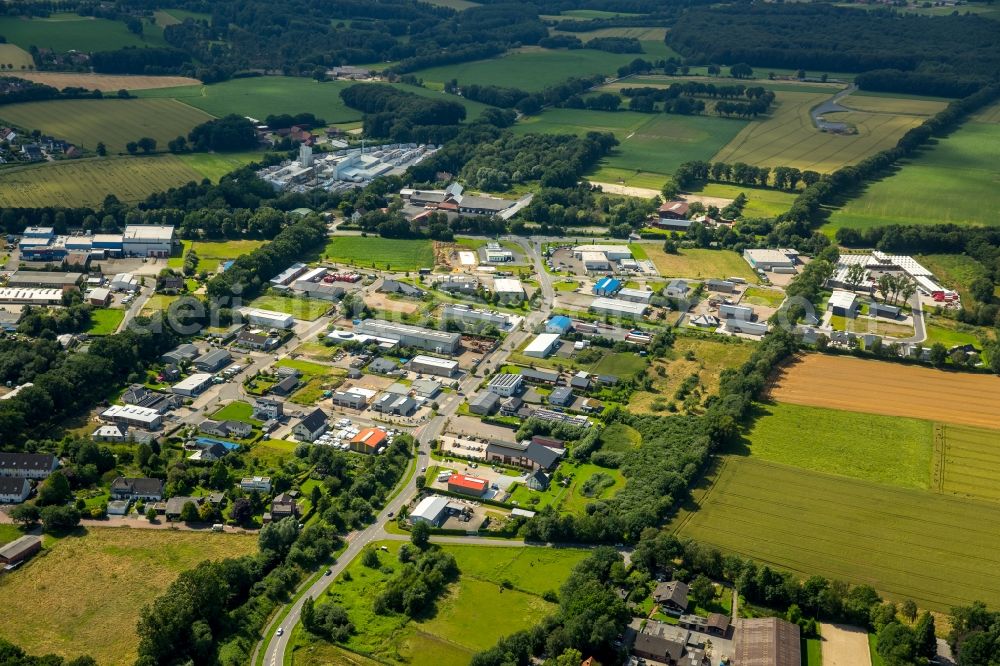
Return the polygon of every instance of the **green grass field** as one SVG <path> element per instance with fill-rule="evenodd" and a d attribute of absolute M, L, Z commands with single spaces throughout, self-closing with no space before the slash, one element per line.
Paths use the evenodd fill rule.
<path fill-rule="evenodd" d="M 936 424 L 935 429 L 939 437 L 938 452 L 941 456 L 939 472 L 935 477 L 940 491 L 968 497 L 1000 501 L 1000 446 L 998 446 L 998 434 L 994 431 L 947 424 Z"/>
<path fill-rule="evenodd" d="M 219 241 L 182 241 L 183 250 L 180 255 L 168 259 L 168 266 L 172 268 L 183 268 L 183 256 L 189 249 L 193 249 L 199 258 L 198 271 L 215 272 L 221 263 L 237 258 L 262 246 L 266 242 L 258 240 L 223 240 Z"/>
<path fill-rule="evenodd" d="M 0 587 L 7 599 L 7 610 L 0 617 L 0 636 L 35 654 L 54 653 L 71 659 L 87 653 L 101 664 L 120 666 L 135 663 L 138 640 L 135 630 L 138 611 L 166 589 L 179 573 L 192 568 L 201 561 L 246 555 L 256 551 L 256 537 L 251 535 L 220 534 L 185 531 L 109 528 L 91 528 L 82 536 L 70 536 L 48 543 L 45 555 L 36 556 L 21 568 L 3 577 Z"/>
<path fill-rule="evenodd" d="M 562 82 L 573 76 L 584 76 L 596 74 L 614 74 L 619 67 L 634 60 L 637 54 L 616 54 L 589 49 L 566 50 L 562 49 L 552 50 L 535 47 L 527 47 L 499 57 L 431 68 L 414 72 L 415 76 L 425 81 L 441 84 L 455 78 L 461 84 L 472 84 L 516 87 L 530 91 L 538 91 L 548 86 Z"/>
<path fill-rule="evenodd" d="M 173 155 L 158 155 L 142 157 L 116 157 L 70 160 L 6 168 L 1 171 L 4 186 L 0 190 L 0 206 L 17 207 L 64 206 L 68 207 L 99 206 L 108 193 L 114 193 L 122 201 L 131 203 L 145 199 L 149 194 L 203 179 L 202 175 L 185 164 L 181 158 Z"/>
<path fill-rule="evenodd" d="M 235 153 L 189 153 L 178 156 L 184 164 L 195 171 L 203 178 L 207 178 L 214 182 L 218 182 L 221 177 L 249 163 L 260 160 L 264 155 L 259 152 L 239 152 Z"/>
<path fill-rule="evenodd" d="M 212 414 L 212 418 L 216 420 L 229 420 L 238 421 L 259 426 L 262 422 L 252 418 L 253 408 L 249 403 L 241 401 L 234 401 L 221 408 Z"/>
<path fill-rule="evenodd" d="M 720 183 L 708 183 L 692 194 L 710 197 L 717 197 L 729 199 L 734 199 L 741 193 L 745 195 L 748 200 L 743 210 L 744 217 L 774 217 L 788 211 L 796 198 L 796 194 L 772 189 L 746 187 Z"/>
<path fill-rule="evenodd" d="M 741 277 L 754 284 L 760 281 L 749 265 L 738 253 L 726 250 L 696 249 L 683 249 L 674 254 L 665 253 L 660 244 L 647 244 L 642 244 L 658 271 L 665 277 L 702 278 L 716 278 Z"/>
<path fill-rule="evenodd" d="M 97 336 L 108 335 L 115 333 L 125 316 L 125 310 L 119 309 L 96 309 L 91 312 L 91 324 L 87 331 L 88 334 Z"/>
<path fill-rule="evenodd" d="M 612 451 L 624 451 L 634 449 L 641 445 L 642 438 L 640 433 L 630 426 L 620 423 L 613 423 L 605 428 L 601 433 L 600 438 L 602 449 Z"/>
<path fill-rule="evenodd" d="M 662 114 L 643 114 L 627 111 L 609 112 L 569 109 L 549 109 L 538 115 L 523 119 L 512 128 L 517 133 L 567 133 L 581 135 L 591 131 L 612 132 L 621 143 L 586 176 L 593 181 L 615 183 L 623 179 L 626 185 L 659 189 L 671 173 L 683 162 L 709 158 L 743 128 L 745 121 L 721 119 L 705 116 L 685 116 Z"/>
<path fill-rule="evenodd" d="M 0 33 L 9 42 L 27 50 L 31 46 L 51 49 L 57 52 L 75 50 L 86 52 L 112 50 L 127 47 L 166 46 L 162 36 L 162 30 L 144 23 L 144 35 L 138 36 L 128 31 L 124 22 L 76 15 L 69 13 L 56 13 L 46 18 L 25 18 L 17 16 L 0 16 Z"/>
<path fill-rule="evenodd" d="M 822 639 L 818 638 L 801 638 L 801 650 L 802 666 L 822 666 Z"/>
<path fill-rule="evenodd" d="M 367 268 L 373 268 L 412 271 L 424 267 L 432 267 L 434 263 L 433 243 L 429 240 L 416 240 L 390 239 L 372 236 L 367 237 L 353 236 L 338 236 L 331 239 L 324 251 L 324 256 L 330 261 Z"/>
<path fill-rule="evenodd" d="M 260 469 L 271 470 L 279 470 L 284 462 L 293 456 L 297 443 L 281 440 L 265 440 L 252 446 L 250 451 L 249 456 L 256 464 Z"/>
<path fill-rule="evenodd" d="M 754 459 L 786 464 L 805 469 L 907 488 L 926 489 L 930 487 L 933 445 L 932 422 L 926 421 L 780 403 L 758 406 L 758 413 L 746 436 L 750 453 Z"/>
<path fill-rule="evenodd" d="M 943 285 L 959 292 L 963 301 L 970 302 L 971 297 L 968 288 L 972 281 L 978 277 L 984 276 L 988 273 L 981 262 L 967 255 L 947 254 L 935 254 L 933 255 L 918 255 L 917 260 L 930 271 Z"/>
<path fill-rule="evenodd" d="M 922 346 L 930 346 L 939 342 L 949 348 L 959 345 L 972 344 L 979 348 L 983 348 L 984 342 L 992 341 L 995 337 L 987 327 L 976 327 L 964 324 L 942 317 L 933 317 L 925 327 L 927 335 Z"/>
<path fill-rule="evenodd" d="M 753 457 L 727 457 L 709 489 L 697 491 L 694 500 L 700 510 L 682 512 L 671 525 L 681 535 L 806 577 L 815 574 L 855 583 L 869 583 L 893 600 L 913 598 L 920 607 L 941 611 L 979 599 L 991 605 L 1000 604 L 1000 585 L 993 574 L 1000 563 L 1000 504 L 880 484 L 763 461 Z"/>
<path fill-rule="evenodd" d="M 762 87 L 775 92 L 800 92 L 818 93 L 830 96 L 845 87 L 840 83 L 820 83 L 761 79 L 740 82 L 732 78 L 723 76 L 690 76 L 642 75 L 634 75 L 621 80 L 601 87 L 607 90 L 615 91 L 625 88 L 643 86 L 666 88 L 675 83 L 684 83 L 690 81 L 694 81 L 722 86 L 732 85 L 738 83 L 755 87 Z"/>
<path fill-rule="evenodd" d="M 0 118 L 9 123 L 31 129 L 38 129 L 93 151 L 98 142 L 103 142 L 110 152 L 124 152 L 126 143 L 144 137 L 156 138 L 158 150 L 165 151 L 167 142 L 180 135 L 186 135 L 195 126 L 211 119 L 209 115 L 189 106 L 165 99 L 140 99 L 130 100 L 109 99 L 105 100 L 59 100 L 8 105 L 0 108 Z"/>
<path fill-rule="evenodd" d="M 839 135 L 821 132 L 814 127 L 809 110 L 831 96 L 826 93 L 804 92 L 779 92 L 771 115 L 761 120 L 750 123 L 714 156 L 713 161 L 742 162 L 757 166 L 787 166 L 824 172 L 831 172 L 842 166 L 853 164 L 874 153 L 893 146 L 904 133 L 924 120 L 925 116 L 855 111 L 827 115 L 829 120 L 847 122 L 859 128 L 857 135 Z"/>
<path fill-rule="evenodd" d="M 4 65 L 9 73 L 18 70 L 34 69 L 34 62 L 30 54 L 25 50 L 14 44 L 6 43 L 0 45 L 0 64 Z"/>
<path fill-rule="evenodd" d="M 868 186 L 861 195 L 834 212 L 824 230 L 831 232 L 840 227 L 865 228 L 889 224 L 934 224 L 951 223 L 967 225 L 995 225 L 1000 223 L 994 212 L 1000 205 L 1000 162 L 995 158 L 1000 152 L 1000 124 L 985 122 L 970 121 L 949 136 L 901 163 L 901 168 L 891 175 Z M 940 192 L 948 192 L 948 197 L 941 197 Z"/>
<path fill-rule="evenodd" d="M 504 547 L 444 546 L 456 558 L 460 574 L 458 581 L 450 585 L 431 616 L 413 621 L 398 615 L 380 616 L 372 612 L 372 600 L 387 580 L 400 566 L 397 559 L 399 542 L 385 542 L 388 552 L 378 552 L 382 570 L 364 567 L 357 558 L 348 568 L 350 580 L 342 576 L 330 587 L 329 594 L 317 602 L 330 599 L 345 607 L 357 631 L 344 645 L 347 649 L 384 663 L 408 663 L 417 666 L 459 666 L 468 663 L 473 653 L 493 645 L 499 637 L 529 627 L 553 610 L 554 606 L 540 598 L 544 592 L 557 589 L 574 565 L 586 556 L 585 550 Z M 312 643 L 297 629 L 294 638 L 293 664 L 314 663 L 307 660 Z M 501 588 L 503 581 L 510 581 L 511 589 Z"/>
<path fill-rule="evenodd" d="M 312 321 L 319 318 L 334 305 L 327 301 L 305 298 L 297 298 L 275 295 L 264 295 L 255 299 L 250 303 L 250 307 L 289 314 L 300 320 Z"/>
<path fill-rule="evenodd" d="M 785 296 L 784 292 L 776 289 L 757 287 L 749 287 L 744 294 L 741 303 L 777 308 L 783 301 Z"/>
<path fill-rule="evenodd" d="M 619 470 L 600 467 L 589 463 L 580 464 L 565 461 L 559 465 L 559 472 L 565 477 L 572 477 L 567 486 L 557 483 L 552 483 L 549 488 L 543 491 L 536 491 L 519 484 L 512 493 L 508 501 L 530 510 L 551 506 L 561 512 L 580 515 L 585 511 L 586 505 L 599 499 L 606 499 L 615 495 L 624 485 L 625 479 Z M 586 482 L 599 473 L 605 478 L 606 483 L 588 488 Z"/>

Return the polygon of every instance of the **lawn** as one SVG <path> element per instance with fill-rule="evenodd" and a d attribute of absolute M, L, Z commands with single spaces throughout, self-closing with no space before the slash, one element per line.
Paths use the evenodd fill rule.
<path fill-rule="evenodd" d="M 979 599 L 992 606 L 1000 602 L 1000 585 L 993 574 L 1000 565 L 1000 504 L 847 478 L 760 460 L 754 457 L 727 457 L 708 489 L 698 489 L 690 508 L 701 507 L 696 511 L 683 511 L 671 525 L 679 535 L 807 577 L 813 574 L 857 584 L 869 583 L 892 600 L 914 599 L 920 607 L 941 611 Z"/>
<path fill-rule="evenodd" d="M 92 100 L 56 100 L 7 105 L 0 108 L 0 118 L 9 123 L 29 129 L 37 129 L 93 151 L 98 142 L 103 142 L 110 152 L 125 152 L 126 143 L 146 136 L 156 140 L 159 151 L 165 151 L 169 141 L 180 135 L 186 136 L 192 128 L 211 119 L 209 115 L 192 107 L 167 99 L 110 99 Z"/>
<path fill-rule="evenodd" d="M 741 300 L 741 303 L 775 308 L 779 307 L 786 296 L 782 290 L 759 287 L 748 287 Z"/>
<path fill-rule="evenodd" d="M 949 348 L 960 345 L 972 344 L 979 348 L 983 348 L 983 339 L 992 339 L 987 327 L 974 327 L 941 317 L 933 317 L 925 327 L 927 336 L 921 345 L 929 347 L 936 343 L 940 343 Z"/>
<path fill-rule="evenodd" d="M 184 254 L 189 249 L 193 249 L 199 258 L 198 271 L 206 271 L 213 274 L 218 268 L 220 263 L 237 258 L 249 253 L 265 244 L 265 241 L 257 240 L 222 240 L 218 241 L 184 241 Z M 172 267 L 179 268 L 183 266 L 183 254 L 179 257 L 174 257 L 169 260 Z"/>
<path fill-rule="evenodd" d="M 892 224 L 928 224 L 995 225 L 1000 223 L 993 213 L 1000 205 L 1000 163 L 995 159 L 1000 152 L 1000 124 L 970 121 L 949 136 L 939 139 L 915 156 L 902 161 L 895 173 L 867 186 L 862 194 L 834 212 L 824 230 L 831 232 L 841 227 L 864 228 Z M 948 192 L 946 199 L 937 195 L 941 192 Z"/>
<path fill-rule="evenodd" d="M 642 372 L 646 367 L 648 362 L 644 357 L 632 352 L 614 352 L 603 357 L 590 368 L 590 372 L 594 374 L 613 374 L 621 378 L 630 378 Z"/>
<path fill-rule="evenodd" d="M 754 344 L 734 338 L 721 339 L 716 337 L 708 338 L 681 336 L 675 342 L 672 350 L 667 357 L 654 359 L 647 374 L 653 380 L 653 392 L 642 391 L 634 393 L 630 399 L 628 409 L 633 413 L 662 412 L 668 403 L 675 400 L 674 394 L 685 379 L 694 373 L 698 374 L 703 397 L 717 393 L 721 371 L 737 367 L 746 361 L 754 350 Z M 658 411 L 654 405 L 663 405 Z M 663 375 L 658 371 L 663 368 Z"/>
<path fill-rule="evenodd" d="M 0 618 L 0 636 L 35 654 L 54 653 L 70 658 L 89 653 L 99 664 L 122 665 L 135 663 L 138 640 L 135 629 L 139 609 L 153 601 L 181 572 L 192 568 L 201 561 L 240 556 L 256 552 L 256 537 L 230 534 L 201 533 L 185 531 L 109 528 L 91 528 L 82 536 L 71 536 L 50 543 L 44 556 L 36 556 L 19 570 L 0 578 L 0 587 L 7 601 L 6 611 Z"/>
<path fill-rule="evenodd" d="M 433 241 L 427 240 L 411 240 L 383 238 L 374 236 L 365 237 L 357 236 L 336 236 L 331 239 L 324 251 L 325 258 L 330 261 L 367 268 L 404 271 L 415 271 L 423 267 L 432 267 L 434 263 Z"/>
<path fill-rule="evenodd" d="M 213 419 L 221 421 L 229 420 L 243 422 L 255 426 L 261 425 L 261 421 L 252 418 L 253 408 L 249 403 L 241 401 L 234 401 L 221 408 L 211 415 Z"/>
<path fill-rule="evenodd" d="M 249 457 L 256 463 L 258 467 L 275 471 L 280 470 L 283 463 L 294 455 L 294 451 L 298 443 L 281 440 L 265 440 L 251 446 Z"/>
<path fill-rule="evenodd" d="M 574 76 L 579 77 L 595 74 L 612 75 L 620 66 L 634 60 L 637 54 L 617 54 L 589 49 L 568 50 L 564 49 L 551 50 L 534 47 L 526 47 L 498 57 L 431 68 L 414 72 L 414 75 L 426 82 L 443 83 L 456 78 L 460 84 L 472 84 L 517 87 L 531 92 L 538 91 Z"/>
<path fill-rule="evenodd" d="M 871 154 L 893 146 L 904 133 L 924 120 L 925 116 L 912 114 L 877 113 L 857 111 L 827 114 L 828 120 L 846 122 L 858 128 L 858 134 L 844 135 L 821 132 L 813 125 L 809 110 L 829 98 L 830 94 L 813 92 L 779 92 L 771 115 L 761 120 L 750 123 L 714 156 L 713 161 L 742 162 L 757 166 L 785 166 L 828 173 L 848 164 L 855 164 Z"/>
<path fill-rule="evenodd" d="M 600 435 L 601 448 L 605 450 L 614 451 L 626 451 L 636 448 L 641 445 L 642 438 L 640 433 L 630 426 L 620 423 L 613 423 L 603 429 Z"/>
<path fill-rule="evenodd" d="M 707 183 L 700 190 L 691 192 L 693 194 L 708 197 L 716 197 L 728 199 L 734 199 L 741 193 L 745 195 L 748 200 L 743 210 L 744 217 L 775 217 L 789 210 L 796 197 L 795 193 L 787 192 L 771 189 L 742 187 L 744 186 L 717 183 Z"/>
<path fill-rule="evenodd" d="M 805 469 L 907 488 L 926 489 L 930 487 L 932 454 L 934 448 L 932 422 L 915 419 L 902 418 L 780 403 L 758 405 L 756 415 L 744 441 L 749 444 L 749 453 L 757 459 L 786 464 Z"/>
<path fill-rule="evenodd" d="M 625 479 L 619 470 L 600 467 L 589 463 L 582 464 L 565 461 L 559 465 L 557 474 L 571 478 L 567 487 L 555 480 L 546 491 L 534 491 L 519 483 L 508 501 L 530 510 L 535 510 L 550 506 L 564 513 L 582 515 L 587 504 L 599 499 L 606 499 L 615 495 L 624 485 Z M 585 487 L 586 482 L 597 474 L 603 475 L 604 483 L 596 484 L 591 487 Z"/>
<path fill-rule="evenodd" d="M 387 580 L 400 566 L 397 559 L 399 542 L 385 542 L 388 552 L 379 552 L 380 569 L 363 567 L 358 557 L 348 568 L 349 577 L 341 576 L 329 589 L 329 598 L 344 606 L 357 631 L 344 645 L 348 650 L 384 663 L 409 663 L 415 666 L 459 666 L 468 663 L 473 653 L 493 645 L 499 637 L 531 626 L 556 607 L 540 598 L 543 593 L 558 588 L 573 566 L 586 556 L 586 550 L 521 547 L 444 546 L 457 560 L 460 576 L 437 602 L 435 610 L 427 617 L 415 621 L 399 615 L 381 616 L 372 611 L 372 600 Z M 297 629 L 292 663 L 318 663 L 307 660 L 313 644 Z M 500 586 L 505 580 L 511 584 L 511 590 Z M 322 643 L 317 643 L 317 649 L 326 649 Z"/>
<path fill-rule="evenodd" d="M 32 46 L 51 49 L 57 52 L 75 50 L 86 52 L 112 50 L 127 47 L 167 46 L 162 37 L 162 30 L 144 23 L 145 35 L 135 35 L 128 30 L 123 21 L 81 16 L 70 13 L 55 13 L 45 18 L 28 18 L 16 16 L 0 16 L 0 33 L 9 42 L 27 50 Z"/>
<path fill-rule="evenodd" d="M 263 295 L 250 302 L 249 307 L 278 312 L 288 314 L 299 320 L 312 321 L 316 320 L 335 305 L 327 301 L 307 298 L 297 298 L 275 295 Z"/>
<path fill-rule="evenodd" d="M 88 334 L 98 336 L 114 334 L 123 320 L 125 315 L 125 310 L 119 309 L 96 309 L 91 311 L 91 324 L 87 331 Z"/>
<path fill-rule="evenodd" d="M 704 116 L 685 116 L 665 114 L 645 114 L 627 111 L 611 112 L 570 109 L 547 109 L 540 114 L 522 119 L 512 129 L 517 133 L 567 133 L 581 135 L 591 131 L 613 132 L 620 144 L 587 175 L 590 180 L 617 183 L 623 178 L 626 185 L 659 189 L 671 173 L 682 163 L 693 160 L 707 160 L 743 128 L 745 121 Z"/>
<path fill-rule="evenodd" d="M 750 266 L 739 253 L 726 250 L 696 249 L 681 249 L 675 254 L 665 253 L 659 244 L 642 244 L 644 248 L 660 273 L 665 277 L 676 277 L 701 279 L 716 278 L 741 277 L 752 283 L 760 282 Z"/>
<path fill-rule="evenodd" d="M 801 638 L 801 648 L 802 666 L 822 666 L 822 638 Z"/>
<path fill-rule="evenodd" d="M 146 316 L 154 312 L 161 311 L 167 311 L 172 303 L 179 300 L 180 296 L 175 295 L 155 294 L 144 303 L 140 314 Z"/>

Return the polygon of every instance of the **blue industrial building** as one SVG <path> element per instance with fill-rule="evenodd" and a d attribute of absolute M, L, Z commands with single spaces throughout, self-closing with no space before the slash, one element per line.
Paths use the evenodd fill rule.
<path fill-rule="evenodd" d="M 596 283 L 593 289 L 593 293 L 598 296 L 604 296 L 609 297 L 613 296 L 622 288 L 622 284 L 620 280 L 613 278 L 609 276 L 605 276 Z"/>

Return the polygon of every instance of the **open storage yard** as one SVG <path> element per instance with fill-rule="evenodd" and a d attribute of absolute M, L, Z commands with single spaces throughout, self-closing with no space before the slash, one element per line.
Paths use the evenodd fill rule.
<path fill-rule="evenodd" d="M 987 109 L 946 137 L 941 138 L 912 157 L 902 161 L 895 173 L 868 185 L 862 194 L 834 212 L 824 230 L 832 231 L 841 227 L 864 228 L 893 224 L 943 224 L 1000 225 L 995 212 L 1000 206 L 1000 162 L 996 159 L 1000 149 L 1000 103 Z"/>
<path fill-rule="evenodd" d="M 700 510 L 682 513 L 673 524 L 679 535 L 806 576 L 816 574 L 856 583 L 869 583 L 895 600 L 912 598 L 922 607 L 939 610 L 981 599 L 990 605 L 1000 603 L 1000 582 L 994 574 L 1000 566 L 1000 504 L 841 477 L 746 457 L 732 456 L 725 458 L 708 489 L 696 492 L 695 500 Z"/>
<path fill-rule="evenodd" d="M 769 395 L 774 401 L 879 414 L 917 418 L 988 428 L 1000 428 L 996 409 L 1000 402 L 1000 380 L 995 376 L 942 371 L 930 368 L 846 357 L 810 354 L 797 358 L 779 370 Z"/>
<path fill-rule="evenodd" d="M 98 142 L 103 142 L 110 152 L 124 152 L 126 143 L 145 137 L 155 138 L 159 150 L 164 151 L 169 141 L 180 135 L 186 135 L 194 126 L 212 119 L 208 114 L 186 105 L 163 99 L 58 100 L 7 105 L 0 108 L 0 119 L 24 128 L 37 129 L 93 151 Z"/>
<path fill-rule="evenodd" d="M 116 528 L 93 528 L 55 541 L 47 540 L 47 552 L 34 558 L 18 570 L 0 577 L 0 591 L 6 600 L 4 612 L 0 616 L 0 635 L 34 654 L 54 653 L 70 658 L 89 653 L 99 664 L 122 665 L 135 663 L 138 640 L 135 629 L 139 610 L 158 596 L 181 572 L 192 568 L 202 561 L 247 555 L 256 551 L 256 537 L 205 532 Z"/>

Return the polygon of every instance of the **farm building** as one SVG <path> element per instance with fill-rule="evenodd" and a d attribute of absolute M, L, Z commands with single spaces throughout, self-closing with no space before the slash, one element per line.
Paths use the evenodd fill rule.
<path fill-rule="evenodd" d="M 652 596 L 655 603 L 659 605 L 661 610 L 668 614 L 678 615 L 687 610 L 688 604 L 688 595 L 689 589 L 686 583 L 679 581 L 669 581 L 657 584 Z"/>
<path fill-rule="evenodd" d="M 778 618 L 737 618 L 735 629 L 734 662 L 742 666 L 799 666 L 801 661 L 800 631 L 798 626 Z"/>
<path fill-rule="evenodd" d="M 859 305 L 857 295 L 852 292 L 841 290 L 835 290 L 828 301 L 827 308 L 833 315 L 851 318 L 856 317 Z"/>
<path fill-rule="evenodd" d="M 622 288 L 622 283 L 620 280 L 607 276 L 600 279 L 595 285 L 592 291 L 596 296 L 612 297 Z"/>
<path fill-rule="evenodd" d="M 719 319 L 736 319 L 744 321 L 752 321 L 754 312 L 752 307 L 727 304 L 723 304 L 719 306 Z"/>
<path fill-rule="evenodd" d="M 524 355 L 541 358 L 544 358 L 550 355 L 553 351 L 559 347 L 559 334 L 555 333 L 542 333 L 535 337 L 524 350 Z"/>
<path fill-rule="evenodd" d="M 212 383 L 212 375 L 205 373 L 195 373 L 180 381 L 171 388 L 172 392 L 176 394 L 188 397 L 193 397 L 202 393 Z"/>
<path fill-rule="evenodd" d="M 582 259 L 582 255 L 588 252 L 601 253 L 605 255 L 608 260 L 617 261 L 632 259 L 633 257 L 631 250 L 625 245 L 582 245 L 573 248 L 573 255 L 577 260 Z"/>
<path fill-rule="evenodd" d="M 684 201 L 675 200 L 663 203 L 659 208 L 657 212 L 660 220 L 685 220 L 689 212 L 690 208 L 689 204 Z"/>
<path fill-rule="evenodd" d="M 396 341 L 400 344 L 438 353 L 454 353 L 459 347 L 462 336 L 458 333 L 453 333 L 387 321 L 367 319 L 354 326 L 355 334 L 365 334 Z"/>
<path fill-rule="evenodd" d="M 0 477 L 0 504 L 16 504 L 24 502 L 30 495 L 31 491 L 31 485 L 27 478 L 4 477 Z"/>
<path fill-rule="evenodd" d="M 550 318 L 546 323 L 545 328 L 545 332 L 561 335 L 570 331 L 573 326 L 573 321 L 569 317 L 562 315 L 558 315 Z"/>
<path fill-rule="evenodd" d="M 622 288 L 615 297 L 620 300 L 637 303 L 649 304 L 652 298 L 653 292 L 644 290 L 627 288 Z"/>
<path fill-rule="evenodd" d="M 794 272 L 798 254 L 795 250 L 787 249 L 746 249 L 743 253 L 744 259 L 756 270 L 784 273 Z"/>
<path fill-rule="evenodd" d="M 289 329 L 293 327 L 294 323 L 294 318 L 290 315 L 284 313 L 251 308 L 245 308 L 240 311 L 247 319 L 250 324 L 267 328 L 282 329 Z"/>
<path fill-rule="evenodd" d="M 479 498 L 483 496 L 487 491 L 489 487 L 488 481 L 484 479 L 457 474 L 452 474 L 447 481 L 447 487 L 450 492 L 466 495 Z"/>
<path fill-rule="evenodd" d="M 669 282 L 664 290 L 664 295 L 669 298 L 686 298 L 691 290 L 687 281 L 682 279 L 674 279 Z"/>
<path fill-rule="evenodd" d="M 0 477 L 10 477 L 30 479 L 45 479 L 58 467 L 58 459 L 51 454 L 33 453 L 6 453 L 0 453 Z"/>
<path fill-rule="evenodd" d="M 647 304 L 641 303 L 636 303 L 617 299 L 598 297 L 590 304 L 589 309 L 593 312 L 610 316 L 626 318 L 639 318 L 643 316 L 648 308 Z"/>
<path fill-rule="evenodd" d="M 447 377 L 452 377 L 458 370 L 458 361 L 423 355 L 417 355 L 412 358 L 408 364 L 410 370 L 419 373 Z"/>
<path fill-rule="evenodd" d="M 665 623 L 653 620 L 646 623 L 642 630 L 636 634 L 632 652 L 636 657 L 670 665 L 681 664 L 686 652 L 696 652 L 701 655 L 700 650 L 689 648 L 690 631 Z M 700 658 L 696 658 L 687 662 L 697 664 L 702 663 Z"/>
<path fill-rule="evenodd" d="M 9 566 L 18 564 L 24 561 L 42 549 L 42 537 L 34 535 L 25 535 L 15 540 L 0 547 L 0 564 Z"/>

